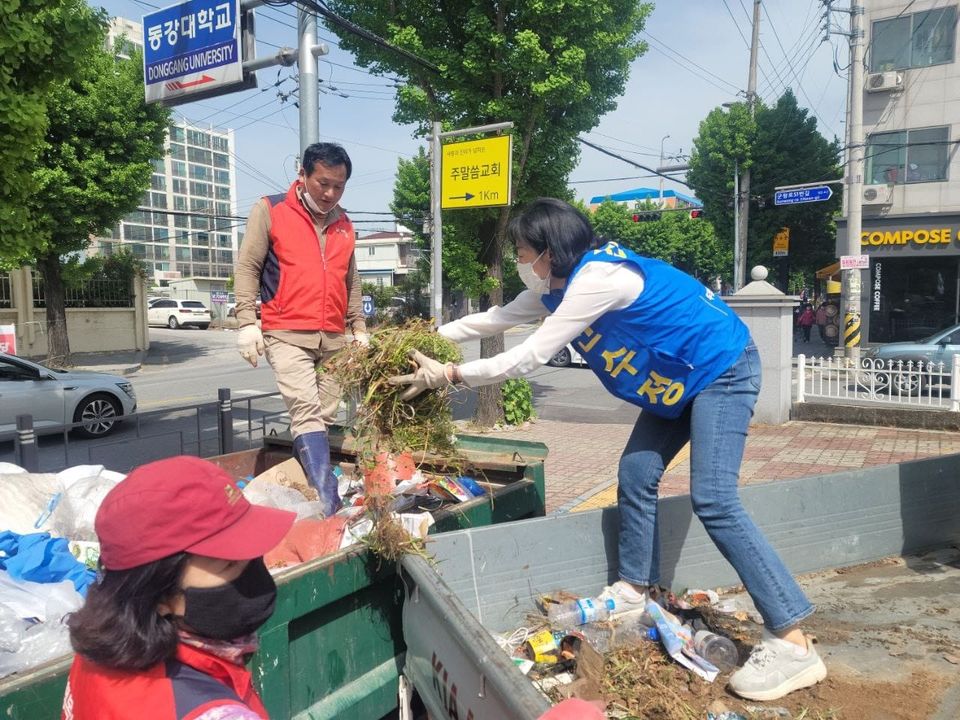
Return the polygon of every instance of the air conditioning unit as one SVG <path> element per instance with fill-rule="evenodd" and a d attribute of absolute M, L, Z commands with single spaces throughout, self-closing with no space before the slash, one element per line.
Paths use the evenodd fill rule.
<path fill-rule="evenodd" d="M 901 89 L 903 85 L 903 75 L 895 71 L 868 74 L 866 85 L 866 92 L 883 92 Z"/>
<path fill-rule="evenodd" d="M 867 185 L 863 186 L 862 200 L 864 205 L 887 205 L 892 204 L 894 186 L 885 184 L 875 184 L 873 185 Z"/>

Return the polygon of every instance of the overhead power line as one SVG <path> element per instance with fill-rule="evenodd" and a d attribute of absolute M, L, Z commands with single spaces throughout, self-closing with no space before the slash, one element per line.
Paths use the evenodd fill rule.
<path fill-rule="evenodd" d="M 588 141 L 581 137 L 576 137 L 579 142 L 600 152 L 627 163 L 642 170 L 653 173 L 656 176 L 663 177 L 693 189 L 693 186 L 683 180 L 678 179 L 667 174 L 636 162 Z"/>

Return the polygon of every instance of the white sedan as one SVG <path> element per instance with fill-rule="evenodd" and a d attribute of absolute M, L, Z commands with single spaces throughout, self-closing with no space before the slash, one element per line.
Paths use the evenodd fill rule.
<path fill-rule="evenodd" d="M 86 437 L 100 437 L 112 431 L 118 423 L 118 418 L 136 412 L 136 397 L 132 384 L 122 376 L 94 372 L 55 370 L 19 357 L 0 353 L 0 435 L 5 435 L 16 429 L 17 415 L 30 414 L 36 431 L 60 431 L 60 426 L 73 423 L 85 423 L 75 428 L 75 432 Z"/>
<path fill-rule="evenodd" d="M 585 366 L 586 362 L 578 352 L 574 348 L 572 344 L 568 343 L 565 348 L 562 349 L 551 358 L 547 364 L 556 367 L 567 367 L 571 365 L 578 365 Z"/>

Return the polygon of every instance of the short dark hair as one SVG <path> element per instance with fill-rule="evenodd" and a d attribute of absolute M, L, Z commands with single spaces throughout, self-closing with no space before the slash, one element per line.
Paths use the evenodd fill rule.
<path fill-rule="evenodd" d="M 174 656 L 178 641 L 176 620 L 158 614 L 157 605 L 179 593 L 182 574 L 189 554 L 182 552 L 147 564 L 124 570 L 101 570 L 101 577 L 90 587 L 83 607 L 70 615 L 67 622 L 72 646 L 77 653 L 102 666 L 119 670 L 143 670 Z"/>
<path fill-rule="evenodd" d="M 347 179 L 352 175 L 352 163 L 346 151 L 341 145 L 334 143 L 313 143 L 305 149 L 302 161 L 302 166 L 306 175 L 311 175 L 314 170 L 315 163 L 319 162 L 327 167 L 345 166 Z"/>
<path fill-rule="evenodd" d="M 595 234 L 589 221 L 584 214 L 566 202 L 552 198 L 537 198 L 525 207 L 521 213 L 510 221 L 507 231 L 507 238 L 514 243 L 523 242 L 539 253 L 549 250 L 551 254 L 551 273 L 554 277 L 567 278 L 587 251 L 599 247 L 604 241 Z"/>

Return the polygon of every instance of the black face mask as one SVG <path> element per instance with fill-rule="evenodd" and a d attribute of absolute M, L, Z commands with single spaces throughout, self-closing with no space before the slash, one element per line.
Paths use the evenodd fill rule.
<path fill-rule="evenodd" d="M 232 640 L 253 633 L 266 622 L 273 613 L 277 592 L 276 584 L 261 558 L 251 561 L 240 575 L 232 581 L 221 586 L 206 588 L 188 588 L 184 590 L 185 610 L 182 620 L 184 624 L 201 636 L 219 640 Z"/>

